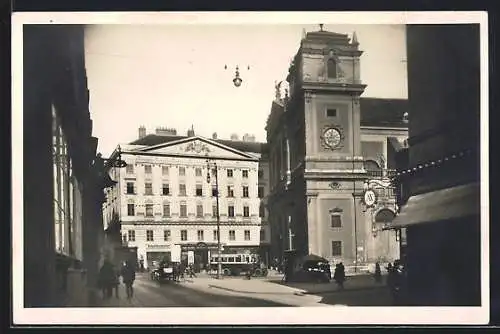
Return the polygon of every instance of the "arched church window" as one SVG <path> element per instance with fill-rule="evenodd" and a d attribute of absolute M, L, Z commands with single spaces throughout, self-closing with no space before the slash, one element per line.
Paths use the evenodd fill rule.
<path fill-rule="evenodd" d="M 366 160 L 364 163 L 364 167 L 367 172 L 368 175 L 372 177 L 381 177 L 382 175 L 382 169 L 376 161 L 372 160 Z"/>
<path fill-rule="evenodd" d="M 327 62 L 327 70 L 328 78 L 337 78 L 337 63 L 334 58 L 330 58 Z"/>

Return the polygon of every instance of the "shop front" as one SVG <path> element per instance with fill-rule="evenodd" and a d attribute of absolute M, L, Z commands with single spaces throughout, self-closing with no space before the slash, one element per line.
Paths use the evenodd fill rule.
<path fill-rule="evenodd" d="M 170 262 L 171 260 L 172 245 L 166 244 L 155 245 L 149 244 L 151 245 L 146 245 L 146 268 L 153 268 L 158 265 L 161 261 L 165 261 Z"/>

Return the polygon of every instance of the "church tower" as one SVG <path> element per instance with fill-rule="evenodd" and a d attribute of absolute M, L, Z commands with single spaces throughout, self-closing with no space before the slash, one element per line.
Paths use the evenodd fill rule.
<path fill-rule="evenodd" d="M 361 53 L 355 32 L 350 39 L 348 35 L 325 31 L 322 24 L 320 31 L 307 33 L 302 40 L 299 50 L 292 62 L 287 79 L 290 89 L 290 96 L 285 108 L 291 171 L 291 193 L 296 207 L 292 220 L 295 247 L 300 253 L 316 254 L 335 261 L 341 260 L 346 264 L 352 263 L 359 258 L 356 254 L 363 248 L 363 232 L 356 227 L 362 218 L 362 205 L 360 199 L 366 174 L 364 170 L 360 144 L 360 97 L 366 86 L 360 82 L 360 57 Z"/>

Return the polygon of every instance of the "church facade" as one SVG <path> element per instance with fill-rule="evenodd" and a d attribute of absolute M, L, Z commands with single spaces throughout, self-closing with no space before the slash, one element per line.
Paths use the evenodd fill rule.
<path fill-rule="evenodd" d="M 269 155 L 270 193 L 268 199 L 269 220 L 272 228 L 272 256 L 282 261 L 285 250 L 294 250 L 301 254 L 313 254 L 322 256 L 334 262 L 342 261 L 347 265 L 397 259 L 399 255 L 399 247 L 393 232 L 381 230 L 394 218 L 396 210 L 395 197 L 389 179 L 393 152 L 403 146 L 407 137 L 407 126 L 404 119 L 407 107 L 407 100 L 361 98 L 366 86 L 360 81 L 360 60 L 361 52 L 355 33 L 351 41 L 348 35 L 322 31 L 307 33 L 290 67 L 287 81 L 289 88 L 282 98 L 279 92 L 273 102 L 266 126 Z"/>

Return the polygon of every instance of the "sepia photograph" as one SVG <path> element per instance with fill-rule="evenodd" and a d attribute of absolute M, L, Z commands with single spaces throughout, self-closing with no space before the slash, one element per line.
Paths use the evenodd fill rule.
<path fill-rule="evenodd" d="M 13 293 L 14 322 L 21 324 L 323 324 L 486 324 L 489 318 L 488 147 L 487 139 L 488 87 L 487 17 L 485 12 L 233 13 L 192 13 L 19 13 L 13 15 L 13 141 Z"/>

